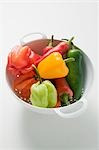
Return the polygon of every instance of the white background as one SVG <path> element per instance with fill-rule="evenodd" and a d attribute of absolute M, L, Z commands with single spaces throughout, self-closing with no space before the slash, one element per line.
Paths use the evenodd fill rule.
<path fill-rule="evenodd" d="M 62 3 L 56 2 L 58 3 L 10 3 L 0 4 L 0 67 L 0 115 L 0 149 L 17 149 L 48 150 L 46 149 L 55 150 L 96 150 L 99 148 L 97 144 L 98 120 L 98 111 L 99 107 L 97 108 L 98 104 L 97 87 L 96 81 L 97 79 L 96 75 L 97 65 L 97 16 L 98 18 L 97 9 L 97 4 L 93 2 L 83 3 L 76 2 L 66 3 Z M 16 102 L 7 87 L 5 79 L 5 67 L 8 53 L 14 45 L 18 44 L 21 37 L 26 34 L 32 32 L 36 32 L 36 31 L 45 33 L 49 38 L 53 33 L 56 38 L 70 38 L 71 36 L 75 36 L 75 43 L 89 56 L 92 61 L 94 65 L 94 71 L 95 75 L 94 79 L 94 84 L 87 98 L 88 102 L 88 108 L 86 112 L 78 118 L 72 119 L 63 119 L 56 116 L 45 116 L 37 114 L 33 114 L 26 110 L 25 111 L 23 106 Z"/>

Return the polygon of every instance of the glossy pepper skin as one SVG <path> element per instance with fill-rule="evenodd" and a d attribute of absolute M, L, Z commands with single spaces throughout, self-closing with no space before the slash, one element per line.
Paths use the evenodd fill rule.
<path fill-rule="evenodd" d="M 57 90 L 59 95 L 60 95 L 64 93 L 68 93 L 67 94 L 72 97 L 73 96 L 73 92 L 70 88 L 65 78 L 59 78 L 54 80 L 55 84 Z"/>
<path fill-rule="evenodd" d="M 51 54 L 51 53 L 58 52 L 62 55 L 67 52 L 70 48 L 69 42 L 65 43 L 67 42 L 63 41 L 61 42 L 56 46 L 52 48 L 44 54 L 41 58 L 34 62 L 36 63 L 33 63 L 37 66 L 40 62 Z"/>
<path fill-rule="evenodd" d="M 31 65 L 36 61 L 39 59 L 40 59 L 40 55 L 37 54 L 33 51 L 27 46 L 18 46 L 18 45 L 14 47 L 11 51 L 8 56 L 8 61 L 7 66 L 6 70 L 7 68 L 7 72 L 9 72 L 10 76 L 14 77 L 13 78 L 17 76 L 17 75 L 19 76 L 20 74 L 24 74 L 29 72 L 34 69 L 32 67 Z"/>
<path fill-rule="evenodd" d="M 33 105 L 35 106 L 47 108 L 48 107 L 50 108 L 55 107 L 55 106 L 57 102 L 57 93 L 56 89 L 52 83 L 48 80 L 43 81 L 42 83 L 38 82 L 37 83 L 32 85 L 31 90 L 30 101 L 31 99 L 32 105 Z"/>
<path fill-rule="evenodd" d="M 48 107 L 51 108 L 55 106 L 57 102 L 57 92 L 55 87 L 49 80 L 45 80 L 44 82 L 43 80 L 43 84 L 45 84 L 47 88 L 48 92 Z"/>
<path fill-rule="evenodd" d="M 63 59 L 61 54 L 59 52 L 55 52 L 51 54 L 41 61 L 38 65 L 38 71 L 41 77 L 45 79 L 52 79 L 64 77 L 68 74 L 69 71 Z"/>
<path fill-rule="evenodd" d="M 69 96 L 70 97 L 72 98 L 73 96 L 73 92 L 70 88 L 65 78 L 66 77 L 62 78 L 59 78 L 54 80 L 56 89 L 57 89 L 58 97 L 58 99 L 61 103 L 62 106 L 64 103 L 64 106 L 67 105 L 71 104 L 70 103 L 69 98 L 70 100 Z"/>
<path fill-rule="evenodd" d="M 40 107 L 45 107 L 45 109 L 48 105 L 48 99 L 47 101 L 48 93 L 48 92 L 45 84 L 40 84 L 40 82 L 36 82 L 38 83 L 32 85 L 31 90 L 30 101 L 31 99 L 32 105 Z"/>
<path fill-rule="evenodd" d="M 32 85 L 33 84 L 37 82 L 37 81 L 34 76 L 35 76 L 37 75 L 33 72 L 35 71 L 31 71 L 25 74 L 21 75 L 13 81 L 12 87 L 17 96 L 24 100 L 25 101 L 29 102 L 28 101 L 28 100 L 30 96 L 30 89 Z"/>
<path fill-rule="evenodd" d="M 34 52 L 27 46 L 22 46 L 24 47 L 20 46 L 15 46 L 11 51 L 9 54 L 8 59 L 8 65 L 11 67 L 13 67 L 17 69 L 22 69 L 28 66 L 28 67 L 33 63 L 40 58 L 40 56 Z"/>
<path fill-rule="evenodd" d="M 84 84 L 84 76 L 83 63 L 82 65 L 83 61 L 83 55 L 81 51 L 77 49 L 71 49 L 73 50 L 69 50 L 67 54 L 67 57 L 70 58 L 72 57 L 76 59 L 75 60 L 74 62 L 69 62 L 67 65 L 69 69 L 69 72 L 66 78 L 66 79 L 70 86 L 73 91 L 74 95 L 74 98 L 77 100 L 81 97 Z"/>

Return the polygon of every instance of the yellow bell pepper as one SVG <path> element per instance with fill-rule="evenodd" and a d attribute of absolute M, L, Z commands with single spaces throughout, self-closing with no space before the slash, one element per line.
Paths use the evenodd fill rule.
<path fill-rule="evenodd" d="M 64 61 L 61 54 L 58 52 L 54 52 L 52 53 L 44 59 L 38 64 L 38 71 L 41 77 L 45 79 L 52 79 L 64 77 L 68 74 L 69 70 Z"/>

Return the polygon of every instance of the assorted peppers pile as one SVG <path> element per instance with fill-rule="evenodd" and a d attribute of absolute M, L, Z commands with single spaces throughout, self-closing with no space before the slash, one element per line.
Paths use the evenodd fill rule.
<path fill-rule="evenodd" d="M 13 90 L 17 96 L 28 103 L 29 103 L 35 106 L 47 108 L 51 108 L 65 106 L 69 105 L 79 100 L 83 93 L 84 81 L 83 57 L 83 54 L 81 50 L 72 43 L 73 37 L 69 40 L 63 40 L 58 44 L 55 46 L 53 46 L 54 41 L 53 36 L 49 42 L 49 45 L 42 50 L 43 52 L 42 56 L 36 53 L 27 46 L 17 46 L 12 49 L 8 56 L 8 61 L 6 71 L 7 69 L 7 76 L 10 84 Z"/>

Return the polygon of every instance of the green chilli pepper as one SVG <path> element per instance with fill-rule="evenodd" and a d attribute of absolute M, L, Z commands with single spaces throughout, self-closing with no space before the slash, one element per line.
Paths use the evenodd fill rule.
<path fill-rule="evenodd" d="M 69 58 L 73 57 L 74 59 L 75 57 L 75 61 L 74 62 L 70 62 L 67 64 L 66 65 L 68 66 L 69 70 L 69 72 L 66 78 L 66 79 L 68 82 L 70 86 L 74 93 L 74 99 L 78 100 L 81 96 L 82 95 L 82 91 L 84 86 L 84 76 L 83 61 L 83 56 L 82 51 L 81 51 L 78 49 L 72 49 L 68 51 L 67 56 Z"/>
<path fill-rule="evenodd" d="M 46 80 L 40 83 L 39 81 L 35 84 L 33 84 L 31 88 L 31 92 L 30 99 L 32 103 L 32 105 L 46 108 L 47 107 L 51 108 L 55 106 L 57 102 L 57 92 L 55 86 L 48 80 Z"/>

